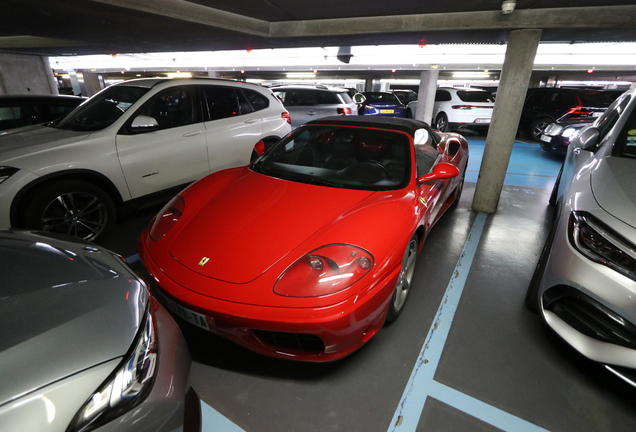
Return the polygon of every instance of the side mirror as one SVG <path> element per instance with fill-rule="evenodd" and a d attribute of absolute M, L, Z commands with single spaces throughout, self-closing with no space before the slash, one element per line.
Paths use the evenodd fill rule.
<path fill-rule="evenodd" d="M 459 169 L 455 166 L 451 164 L 447 163 L 440 163 L 435 165 L 430 173 L 423 175 L 418 178 L 418 182 L 421 183 L 432 180 L 445 179 L 453 178 L 459 175 Z"/>
<path fill-rule="evenodd" d="M 576 147 L 585 150 L 589 150 L 596 146 L 598 142 L 600 135 L 599 130 L 595 127 L 588 127 L 583 130 L 577 137 L 577 143 Z"/>
<path fill-rule="evenodd" d="M 361 93 L 358 93 L 354 95 L 353 99 L 355 103 L 360 104 L 364 103 L 366 101 L 366 97 Z"/>
<path fill-rule="evenodd" d="M 139 115 L 131 122 L 131 127 L 135 129 L 149 129 L 158 128 L 159 125 L 156 119 L 152 117 L 143 115 Z"/>

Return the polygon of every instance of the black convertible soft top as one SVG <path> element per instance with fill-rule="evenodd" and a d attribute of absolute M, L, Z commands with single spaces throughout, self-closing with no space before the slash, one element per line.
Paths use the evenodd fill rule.
<path fill-rule="evenodd" d="M 428 124 L 422 121 L 413 119 L 385 117 L 365 116 L 359 116 L 355 115 L 347 116 L 340 115 L 338 116 L 331 116 L 313 120 L 305 124 L 306 126 L 317 125 L 352 126 L 372 128 L 373 127 L 398 131 L 407 133 L 413 136 L 416 130 L 424 128 L 430 132 L 436 142 L 440 141 L 440 136 L 430 128 Z"/>

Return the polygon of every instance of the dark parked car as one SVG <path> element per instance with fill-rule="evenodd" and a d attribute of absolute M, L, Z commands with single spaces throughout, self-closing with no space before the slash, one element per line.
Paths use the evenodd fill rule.
<path fill-rule="evenodd" d="M 71 96 L 41 95 L 2 95 L 0 98 L 0 130 L 3 130 L 43 123 L 54 120 L 67 114 L 80 104 L 86 100 L 86 98 Z"/>
<path fill-rule="evenodd" d="M 412 90 L 403 90 L 398 89 L 394 90 L 389 91 L 397 96 L 401 103 L 405 105 L 406 105 L 410 102 L 415 101 L 417 101 L 418 96 L 416 92 Z"/>
<path fill-rule="evenodd" d="M 355 95 L 354 99 L 359 106 L 358 111 L 358 115 L 375 116 L 380 116 L 404 118 L 406 117 L 406 106 L 400 101 L 396 95 L 390 92 L 363 92 Z"/>
<path fill-rule="evenodd" d="M 598 116 L 604 112 L 615 99 L 603 91 L 582 89 L 550 88 L 530 88 L 527 93 L 520 121 L 519 130 L 528 132 L 534 140 L 539 141 L 544 130 L 548 124 L 553 123 L 558 119 L 567 114 Z"/>

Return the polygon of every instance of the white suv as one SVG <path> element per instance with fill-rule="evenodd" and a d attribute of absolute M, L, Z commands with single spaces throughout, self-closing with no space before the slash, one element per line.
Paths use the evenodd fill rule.
<path fill-rule="evenodd" d="M 495 98 L 493 94 L 486 90 L 466 88 L 438 88 L 436 92 L 433 115 L 434 123 L 434 127 L 441 132 L 445 132 L 451 130 L 464 130 L 485 131 L 489 127 L 493 111 Z"/>
<path fill-rule="evenodd" d="M 249 163 L 254 146 L 259 140 L 269 144 L 287 135 L 291 130 L 289 113 L 270 90 L 256 85 L 227 80 L 207 79 L 138 79 L 107 87 L 63 118 L 46 126 L 34 126 L 0 133 L 0 227 L 15 227 L 66 233 L 93 241 L 104 239 L 114 224 L 116 215 L 132 210 L 161 192 L 171 193 L 212 172 Z"/>

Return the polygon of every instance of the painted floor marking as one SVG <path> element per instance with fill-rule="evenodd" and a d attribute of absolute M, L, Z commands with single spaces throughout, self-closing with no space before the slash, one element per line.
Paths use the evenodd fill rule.
<path fill-rule="evenodd" d="M 451 406 L 494 426 L 510 431 L 538 431 L 542 429 L 528 422 L 436 382 L 433 379 L 461 297 L 483 230 L 487 217 L 486 213 L 479 213 L 474 222 L 463 250 L 461 254 L 436 315 L 430 328 L 413 370 L 387 432 L 414 432 L 417 428 L 427 397 L 431 396 Z"/>
<path fill-rule="evenodd" d="M 245 431 L 217 411 L 205 402 L 201 401 L 201 411 L 202 423 L 201 432 L 245 432 Z"/>
<path fill-rule="evenodd" d="M 127 263 L 130 264 L 140 260 L 140 258 L 139 254 L 135 254 L 125 258 Z"/>

